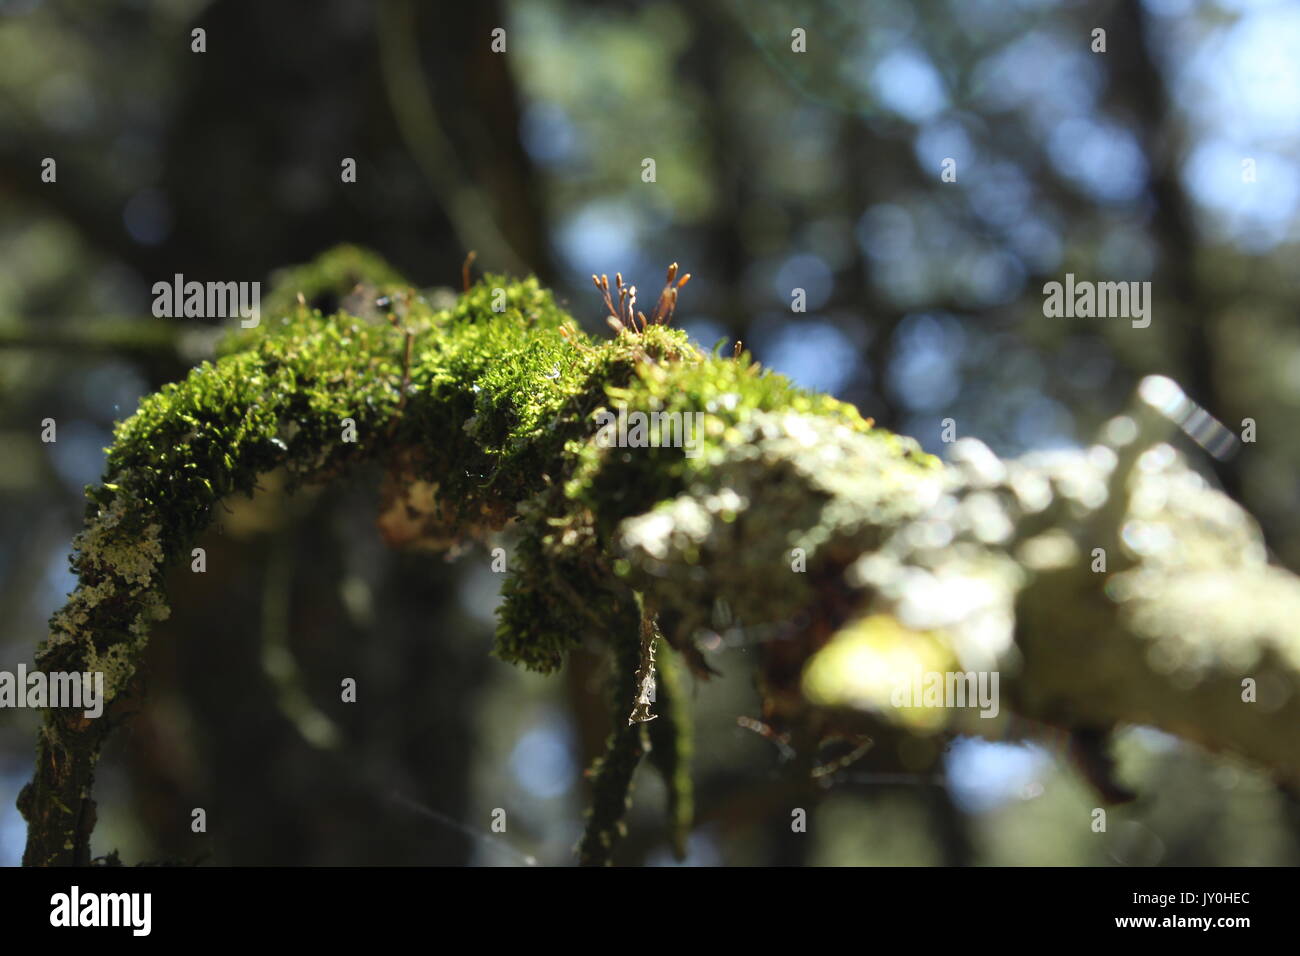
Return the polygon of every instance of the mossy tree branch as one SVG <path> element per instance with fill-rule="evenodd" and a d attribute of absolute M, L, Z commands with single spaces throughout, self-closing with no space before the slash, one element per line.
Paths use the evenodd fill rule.
<path fill-rule="evenodd" d="M 1008 702 L 1027 716 L 1090 729 L 1123 720 L 1152 723 L 1217 749 L 1239 750 L 1293 782 L 1300 776 L 1300 643 L 1295 636 L 1300 581 L 1266 565 L 1255 527 L 1231 502 L 1207 488 L 1162 445 L 1149 418 L 1128 443 L 1057 458 L 1002 463 L 977 444 L 961 444 L 946 468 L 911 441 L 874 428 L 850 406 L 800 390 L 748 360 L 704 355 L 680 332 L 657 324 L 598 343 L 584 334 L 537 283 L 489 276 L 442 309 L 416 291 L 383 286 L 382 301 L 326 316 L 295 295 L 311 278 L 298 272 L 257 330 L 235 336 L 219 358 L 148 398 L 116 431 L 103 484 L 88 490 L 87 520 L 72 557 L 80 585 L 54 619 L 37 661 L 47 671 L 103 671 L 108 700 L 120 700 L 135 676 L 151 623 L 167 614 L 161 583 L 167 564 L 182 558 L 223 497 L 253 491 L 259 475 L 280 468 L 295 483 L 328 481 L 364 460 L 387 465 L 381 525 L 392 542 L 446 547 L 517 522 L 521 535 L 504 589 L 496 651 L 503 659 L 546 673 L 588 635 L 611 642 L 620 678 L 610 751 L 594 775 L 596 805 L 580 852 L 585 862 L 609 862 L 636 763 L 652 738 L 673 796 L 675 840 L 682 845 L 690 805 L 685 712 L 674 705 L 648 726 L 631 722 L 644 608 L 652 608 L 671 656 L 708 671 L 694 638 L 723 604 L 758 646 L 767 719 L 798 728 L 798 740 L 893 721 L 916 733 L 985 729 L 962 711 L 891 707 L 880 684 L 883 664 L 1003 672 Z M 19 802 L 29 824 L 28 865 L 88 863 L 95 761 L 113 717 L 92 722 L 51 709 L 39 739 L 35 776 Z M 617 405 L 643 412 L 702 414 L 699 455 L 675 447 L 607 447 L 597 437 L 596 413 Z M 1094 546 L 1109 549 L 1112 571 L 1093 573 L 1087 558 Z M 679 677 L 664 685 L 665 703 L 683 700 Z M 1240 682 L 1257 681 L 1259 702 L 1242 702 Z M 328 259 L 320 271 L 353 277 Z"/>

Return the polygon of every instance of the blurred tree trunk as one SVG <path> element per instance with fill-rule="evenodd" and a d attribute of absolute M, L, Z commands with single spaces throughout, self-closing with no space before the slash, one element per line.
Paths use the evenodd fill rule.
<path fill-rule="evenodd" d="M 388 552 L 368 524 L 374 508 L 367 492 L 323 495 L 306 507 L 270 490 L 251 502 L 231 501 L 235 513 L 223 532 L 205 535 L 206 574 L 181 566 L 170 577 L 175 610 L 150 646 L 147 703 L 129 731 L 132 745 L 127 749 L 138 809 L 164 860 L 192 860 L 217 848 L 216 863 L 239 865 L 422 865 L 468 863 L 471 848 L 466 835 L 404 809 L 402 801 L 427 806 L 455 821 L 466 817 L 474 736 L 471 718 L 489 663 L 482 651 L 491 635 L 467 633 L 455 614 L 455 573 L 431 556 Z M 339 737 L 329 748 L 311 743 L 297 727 L 313 727 L 313 708 L 337 729 Z M 275 679 L 268 674 L 267 657 L 287 649 L 298 672 Z M 190 832 L 191 810 L 205 808 L 210 837 Z M 347 676 L 357 680 L 357 703 L 342 703 L 340 686 Z M 305 701 L 285 694 L 286 681 L 296 684 Z M 267 602 L 282 603 L 285 616 L 267 612 Z M 286 634 L 267 634 L 267 626 L 287 628 Z"/>

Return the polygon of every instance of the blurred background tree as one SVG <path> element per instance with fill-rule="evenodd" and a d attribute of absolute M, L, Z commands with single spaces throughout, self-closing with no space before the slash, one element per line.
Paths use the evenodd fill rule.
<path fill-rule="evenodd" d="M 833 393 L 939 454 L 944 417 L 1002 454 L 1085 443 L 1149 372 L 1167 373 L 1232 429 L 1252 417 L 1260 437 L 1213 477 L 1260 519 L 1278 561 L 1300 571 L 1300 329 L 1294 321 L 1300 240 L 1300 5 L 1286 0 L 717 0 L 605 3 L 570 0 L 425 4 L 407 0 L 321 0 L 308 6 L 217 2 L 0 0 L 0 613 L 0 670 L 26 662 L 72 582 L 65 559 L 115 420 L 207 353 L 212 337 L 198 324 L 149 317 L 155 280 L 262 280 L 343 240 L 373 248 L 418 283 L 454 287 L 469 249 L 485 268 L 536 272 L 594 329 L 601 319 L 587 276 L 608 271 L 651 282 L 671 259 L 695 274 L 678 319 L 705 346 L 736 339 L 803 385 Z M 100 772 L 98 850 L 121 849 L 125 858 L 280 864 L 571 862 L 585 801 L 581 776 L 606 734 L 602 657 L 577 654 L 562 679 L 546 680 L 488 658 L 498 580 L 484 551 L 446 561 L 387 551 L 374 528 L 375 476 L 359 475 L 344 488 L 286 498 L 271 475 L 254 501 L 236 501 L 207 540 L 208 573 L 174 576 L 174 618 L 156 630 L 140 712 L 115 739 Z M 744 640 L 727 631 L 707 640 L 722 677 L 696 696 L 698 816 L 688 860 L 698 863 L 1294 864 L 1300 860 L 1300 810 L 1258 773 L 1140 727 L 1121 735 L 1121 774 L 1144 795 L 1099 836 L 1082 822 L 1096 799 L 1054 745 L 931 740 L 902 765 L 868 757 L 817 794 L 807 835 L 791 835 L 779 749 L 735 720 L 758 712 Z M 1043 317 L 1041 287 L 1065 276 L 1154 283 L 1153 323 Z M 36 714 L 0 710 L 0 863 L 17 863 L 25 830 L 13 802 L 29 774 Z M 643 771 L 622 863 L 669 863 L 657 778 Z M 338 703 L 339 674 L 359 678 L 359 704 Z M 190 832 L 191 808 L 208 810 L 209 833 Z M 39 441 L 45 417 L 58 420 L 58 442 Z M 494 808 L 508 811 L 507 833 L 490 832 Z M 357 160 L 357 182 L 339 181 L 345 157 Z M 45 157 L 57 160 L 57 182 L 40 181 Z M 192 29 L 206 30 L 206 53 L 191 52 Z"/>

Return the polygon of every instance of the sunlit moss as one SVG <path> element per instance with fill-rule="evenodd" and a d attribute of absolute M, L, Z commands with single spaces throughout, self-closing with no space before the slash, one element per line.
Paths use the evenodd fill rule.
<path fill-rule="evenodd" d="M 161 586 L 166 565 L 184 555 L 223 497 L 254 492 L 260 477 L 276 469 L 293 484 L 326 481 L 362 461 L 379 461 L 397 489 L 417 487 L 436 498 L 431 539 L 446 546 L 517 519 L 522 533 L 499 612 L 497 655 L 540 672 L 554 670 L 585 635 L 610 640 L 647 568 L 624 559 L 627 519 L 654 513 L 701 485 L 744 484 L 738 466 L 758 453 L 774 466 L 764 481 L 788 487 L 790 514 L 832 497 L 822 478 L 796 463 L 803 449 L 829 435 L 858 436 L 868 451 L 847 463 L 887 472 L 889 460 L 917 476 L 938 466 L 913 444 L 874 430 L 852 407 L 801 390 L 743 357 L 736 360 L 703 354 L 681 331 L 657 325 L 598 342 L 585 335 L 536 280 L 486 276 L 445 308 L 436 297 L 396 285 L 393 270 L 365 252 L 344 248 L 284 275 L 267 297 L 260 327 L 228 335 L 219 356 L 142 401 L 136 413 L 116 427 L 102 483 L 87 490 L 86 528 L 76 541 L 72 564 L 80 584 L 54 619 L 39 660 L 49 669 L 105 671 L 108 701 L 128 688 L 152 624 L 168 613 Z M 594 440 L 597 412 L 615 408 L 702 416 L 696 455 L 680 447 L 610 448 Z M 83 742 L 56 716 L 47 716 L 47 744 L 77 764 L 68 775 L 38 776 L 25 806 L 73 805 L 88 785 L 101 734 Z M 857 520 L 850 514 L 798 526 L 822 529 L 800 540 L 814 555 Z M 723 495 L 712 517 L 731 525 L 745 509 L 742 499 Z M 687 587 L 675 597 L 659 595 L 684 620 L 683 608 L 700 604 Z M 58 859 L 62 838 L 34 851 L 41 863 Z M 801 582 L 791 581 L 785 605 L 811 598 Z M 878 484 L 894 496 L 912 480 L 900 474 Z M 725 588 L 738 582 L 717 560 L 713 569 Z M 676 782 L 679 815 L 689 810 L 689 792 Z M 767 553 L 751 548 L 746 573 Z"/>
<path fill-rule="evenodd" d="M 803 675 L 803 692 L 810 702 L 826 707 L 852 707 L 877 713 L 890 721 L 918 731 L 937 731 L 947 723 L 948 711 L 942 706 L 926 706 L 924 699 L 917 700 L 910 691 L 913 682 L 922 675 L 954 671 L 958 666 L 957 658 L 939 633 L 910 631 L 888 615 L 870 615 L 856 620 L 834 636 L 831 642 L 809 660 Z"/>
<path fill-rule="evenodd" d="M 399 479 L 436 484 L 441 505 L 465 527 L 521 516 L 527 529 L 507 595 L 497 651 L 504 657 L 542 670 L 552 670 L 586 625 L 599 620 L 603 594 L 618 586 L 603 560 L 618 522 L 671 499 L 725 459 L 727 449 L 747 440 L 737 429 L 755 413 L 783 410 L 818 416 L 862 434 L 876 434 L 852 407 L 804 391 L 748 361 L 702 354 L 681 331 L 659 325 L 597 343 L 584 334 L 535 280 L 485 276 L 447 309 L 435 309 L 420 292 L 395 288 L 396 273 L 369 253 L 344 246 L 310 265 L 286 270 L 268 298 L 261 329 L 236 331 L 225 343 L 223 356 L 143 400 L 137 413 L 116 428 L 103 483 L 89 491 L 88 524 L 73 561 L 83 586 L 58 621 L 53 643 L 76 644 L 75 629 L 140 630 L 125 604 L 113 601 L 118 620 L 94 613 L 107 589 L 140 596 L 159 587 L 162 565 L 179 554 L 225 495 L 252 492 L 260 475 L 279 467 L 296 482 L 321 480 L 362 459 L 401 460 Z M 617 407 L 704 416 L 699 456 L 686 456 L 680 448 L 608 449 L 591 442 L 596 412 Z M 310 303 L 354 294 L 358 289 L 384 303 L 378 314 L 352 301 L 363 317 L 344 311 L 327 316 Z"/>

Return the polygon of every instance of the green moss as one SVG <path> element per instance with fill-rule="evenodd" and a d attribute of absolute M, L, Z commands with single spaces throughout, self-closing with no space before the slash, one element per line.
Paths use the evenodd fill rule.
<path fill-rule="evenodd" d="M 231 334 L 218 358 L 147 398 L 116 430 L 102 484 L 87 490 L 86 526 L 73 545 L 78 587 L 54 618 L 37 663 L 46 670 L 103 670 L 109 702 L 130 685 L 153 623 L 167 614 L 162 571 L 186 551 L 223 497 L 253 491 L 261 474 L 279 469 L 294 483 L 328 481 L 363 460 L 384 464 L 396 496 L 433 489 L 436 527 L 419 529 L 442 547 L 516 520 L 520 538 L 500 609 L 495 654 L 524 667 L 552 672 L 585 636 L 606 641 L 615 655 L 614 733 L 594 776 L 595 803 L 581 852 L 587 862 L 607 862 L 619 835 L 635 768 L 647 744 L 646 725 L 626 723 L 638 688 L 641 641 L 658 620 L 667 642 L 700 668 L 691 634 L 724 605 L 735 623 L 774 638 L 762 648 L 764 709 L 777 717 L 806 718 L 811 708 L 878 711 L 881 697 L 868 672 L 923 629 L 941 629 L 958 661 L 1001 665 L 1020 652 L 1018 710 L 1066 723 L 1143 722 L 1188 734 L 1212 747 L 1238 748 L 1295 777 L 1296 737 L 1271 730 L 1295 725 L 1297 579 L 1265 565 L 1263 542 L 1240 510 L 1177 468 L 1106 483 L 1105 453 L 1055 463 L 1000 463 L 986 450 L 958 445 L 947 470 L 912 441 L 871 427 L 852 407 L 802 390 L 750 361 L 703 354 L 680 331 L 657 326 L 598 342 L 585 335 L 536 281 L 487 276 L 458 298 L 406 288 L 383 262 L 353 248 L 285 273 L 265 301 L 261 327 Z M 25 861 L 48 864 L 88 862 L 93 768 L 109 725 L 51 710 L 40 735 L 36 776 L 20 800 L 31 829 Z M 689 733 L 674 652 L 662 649 L 661 714 L 649 726 L 670 791 L 674 841 L 680 851 L 690 821 Z M 597 439 L 601 412 L 701 416 L 695 451 L 662 446 L 665 425 L 650 425 L 650 447 L 611 447 Z M 1049 567 L 1043 554 L 1083 554 L 1099 538 L 1119 551 L 1128 519 L 1168 528 L 1177 547 L 1127 557 L 1125 574 L 1099 577 L 1076 561 Z M 1274 708 L 1240 706 L 1237 689 L 1245 675 L 1291 694 Z M 967 608 L 934 625 L 890 623 L 945 607 L 941 593 Z M 1255 615 L 1233 614 L 1229 593 L 1250 593 Z M 1109 489 L 1110 505 L 1087 504 L 1093 488 Z M 1132 462 L 1150 444 L 1146 438 L 1119 457 Z M 1048 548 L 1048 530 L 1070 546 Z M 1189 553 L 1195 566 L 1166 563 Z"/>
<path fill-rule="evenodd" d="M 726 488 L 740 463 L 773 438 L 770 415 L 786 415 L 776 432 L 799 420 L 857 438 L 911 474 L 934 469 L 914 446 L 872 429 L 851 407 L 804 391 L 749 361 L 704 355 L 679 330 L 658 326 L 599 342 L 589 339 L 536 280 L 486 276 L 445 308 L 439 296 L 396 286 L 397 275 L 378 258 L 346 247 L 283 274 L 265 301 L 261 326 L 228 336 L 219 357 L 142 401 L 137 413 L 116 427 L 102 484 L 87 490 L 87 521 L 71 560 L 80 585 L 53 620 L 41 662 L 64 669 L 103 668 L 110 701 L 128 687 L 152 622 L 167 614 L 161 586 L 165 565 L 184 554 L 223 497 L 253 491 L 261 474 L 281 468 L 293 484 L 329 480 L 359 461 L 384 462 L 399 489 L 421 480 L 437 490 L 440 544 L 518 519 L 522 535 L 501 606 L 496 651 L 501 658 L 540 671 L 554 670 L 585 633 L 606 639 L 638 582 L 634 564 L 617 559 L 630 548 L 623 524 L 702 488 Z M 681 447 L 605 448 L 595 441 L 597 412 L 622 406 L 629 411 L 704 414 L 700 455 L 686 456 Z M 789 482 L 793 508 L 831 495 L 794 464 L 799 438 L 791 439 L 772 480 Z M 71 799 L 50 780 L 35 800 Z M 329 316 L 314 306 L 323 303 L 344 307 Z"/>

